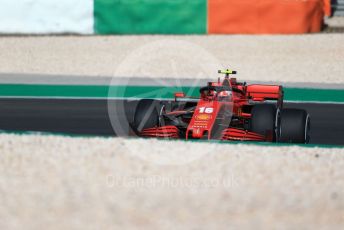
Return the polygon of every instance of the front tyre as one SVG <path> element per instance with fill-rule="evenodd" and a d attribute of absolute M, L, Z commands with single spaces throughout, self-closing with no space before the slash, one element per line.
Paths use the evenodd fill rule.
<path fill-rule="evenodd" d="M 134 120 L 131 126 L 135 133 L 138 134 L 143 130 L 148 128 L 152 128 L 158 126 L 159 122 L 159 109 L 160 105 L 159 101 L 154 100 L 150 99 L 144 99 L 140 100 L 136 108 L 134 116 Z"/>
<path fill-rule="evenodd" d="M 289 143 L 308 143 L 310 138 L 309 134 L 310 128 L 310 117 L 308 113 L 304 110 L 300 109 L 283 109 L 281 112 L 281 125 L 280 123 L 281 132 L 279 140 L 280 142 Z"/>

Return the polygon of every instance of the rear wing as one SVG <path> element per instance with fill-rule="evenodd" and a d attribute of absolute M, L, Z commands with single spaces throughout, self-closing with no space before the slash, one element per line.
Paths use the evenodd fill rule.
<path fill-rule="evenodd" d="M 283 103 L 283 98 L 284 94 L 283 91 L 283 87 L 278 85 L 248 85 L 246 88 L 246 96 L 250 99 L 256 101 L 273 100 L 277 100 L 280 105 L 284 104 Z"/>

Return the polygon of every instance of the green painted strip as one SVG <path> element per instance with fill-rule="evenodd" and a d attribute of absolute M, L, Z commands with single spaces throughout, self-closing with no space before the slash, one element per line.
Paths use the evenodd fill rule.
<path fill-rule="evenodd" d="M 306 89 L 298 88 L 284 88 L 285 98 L 285 100 L 296 101 L 316 101 L 323 102 L 321 101 L 336 102 L 344 102 L 344 90 L 326 89 L 318 89 L 304 88 Z"/>
<path fill-rule="evenodd" d="M 36 97 L 83 98 L 159 98 L 172 99 L 175 92 L 183 92 L 192 97 L 199 97 L 199 87 L 191 87 L 187 86 L 179 87 L 140 86 L 103 86 L 95 85 L 97 86 L 83 85 L 32 85 L 10 84 L 2 84 L 0 87 L 0 97 Z M 323 102 L 333 102 L 344 103 L 344 90 L 340 90 L 300 88 L 285 88 L 285 100 L 292 101 Z"/>
<path fill-rule="evenodd" d="M 171 1 L 161 0 L 151 0 L 147 1 L 133 0 L 95 0 L 94 3 L 95 32 L 99 34 L 183 34 L 205 34 L 207 29 L 207 0 L 175 0 Z"/>
<path fill-rule="evenodd" d="M 104 86 L 64 85 L 32 85 L 10 84 L 2 84 L 0 87 L 0 97 L 64 97 L 68 98 L 72 97 L 85 98 L 90 98 L 124 97 L 128 98 L 132 97 L 141 98 L 173 98 L 174 92 L 179 91 L 189 92 L 192 94 L 197 95 L 199 89 L 190 87 L 166 87 L 164 88 L 156 86 Z"/>

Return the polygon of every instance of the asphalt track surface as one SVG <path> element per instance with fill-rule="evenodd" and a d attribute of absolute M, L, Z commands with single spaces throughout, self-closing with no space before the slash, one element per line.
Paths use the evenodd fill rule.
<path fill-rule="evenodd" d="M 103 99 L 96 100 L 82 99 L 7 99 L 2 98 L 0 101 L 0 130 L 7 131 L 32 131 L 56 133 L 84 135 L 121 136 L 127 136 L 129 131 L 129 123 L 132 119 L 137 101 L 115 100 L 108 101 Z M 317 144 L 344 145 L 344 104 L 291 103 L 286 103 L 284 107 L 301 108 L 306 109 L 309 113 L 311 117 L 311 144 Z M 114 108 L 116 114 L 109 112 L 108 108 Z M 109 118 L 115 116 L 115 121 Z M 112 128 L 118 126 L 122 128 Z"/>

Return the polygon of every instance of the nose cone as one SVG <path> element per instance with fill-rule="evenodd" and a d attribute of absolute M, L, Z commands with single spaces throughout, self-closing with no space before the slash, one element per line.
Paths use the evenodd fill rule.
<path fill-rule="evenodd" d="M 188 126 L 187 131 L 187 137 L 189 136 L 195 139 L 200 139 L 208 135 L 208 139 L 209 138 L 216 116 L 220 107 L 217 102 L 211 101 L 205 101 L 201 99 L 198 103 L 197 107 L 196 107 L 192 118 Z"/>
<path fill-rule="evenodd" d="M 202 138 L 204 132 L 205 131 L 199 128 L 194 128 L 192 131 L 192 137 L 195 138 Z"/>

